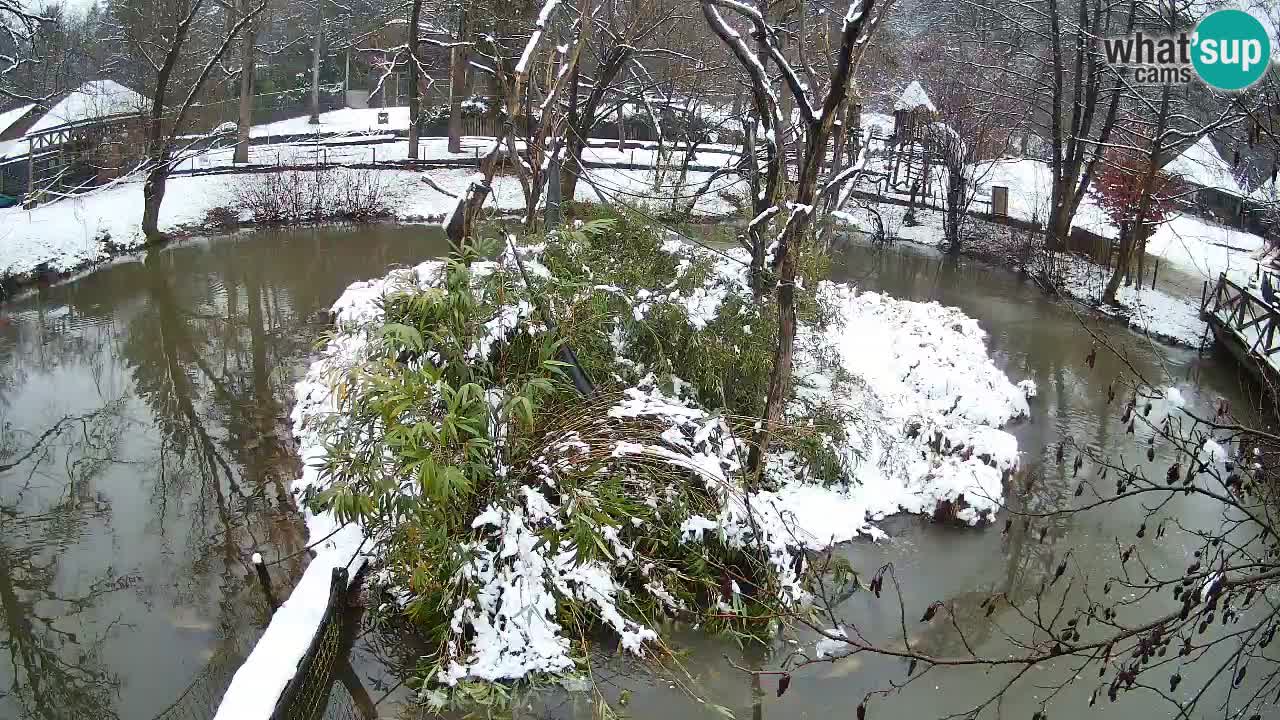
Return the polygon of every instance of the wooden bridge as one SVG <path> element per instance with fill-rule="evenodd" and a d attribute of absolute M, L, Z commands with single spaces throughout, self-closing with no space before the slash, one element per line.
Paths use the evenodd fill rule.
<path fill-rule="evenodd" d="M 1200 314 L 1214 334 L 1219 344 L 1228 349 L 1244 365 L 1265 381 L 1280 380 L 1280 334 L 1277 327 L 1280 323 L 1280 309 L 1252 290 L 1228 279 L 1224 272 L 1211 289 L 1209 281 L 1205 281 Z M 1277 277 L 1269 273 L 1272 287 L 1276 287 Z"/>

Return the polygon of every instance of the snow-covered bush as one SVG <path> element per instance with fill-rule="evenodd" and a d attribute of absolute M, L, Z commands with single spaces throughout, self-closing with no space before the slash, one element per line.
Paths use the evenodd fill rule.
<path fill-rule="evenodd" d="M 310 508 L 362 523 L 372 541 L 380 582 L 430 642 L 420 675 L 425 686 L 444 686 L 572 673 L 581 659 L 581 639 L 604 627 L 631 653 L 655 651 L 660 617 L 673 616 L 711 626 L 744 625 L 784 607 L 805 613 L 810 569 L 802 553 L 862 534 L 877 536 L 874 520 L 899 510 L 932 513 L 946 500 L 953 520 L 980 523 L 1001 500 L 1001 482 L 1017 462 L 1016 440 L 996 427 L 1026 411 L 1025 396 L 989 363 L 978 324 L 952 308 L 900 301 L 825 283 L 802 295 L 794 397 L 771 451 L 763 488 L 748 494 L 743 464 L 765 391 L 774 334 L 772 308 L 755 305 L 745 279 L 745 257 L 690 247 L 632 218 L 591 221 L 484 262 L 474 254 L 461 261 L 431 262 L 350 288 L 335 307 L 337 328 L 325 354 L 299 386 L 295 417 L 304 456 L 319 447 L 322 483 L 306 496 Z M 596 386 L 586 399 L 568 382 L 561 347 L 568 344 Z"/>

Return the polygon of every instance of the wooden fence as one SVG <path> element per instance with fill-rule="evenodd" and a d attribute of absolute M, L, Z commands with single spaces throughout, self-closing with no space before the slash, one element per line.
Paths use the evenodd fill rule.
<path fill-rule="evenodd" d="M 1211 291 L 1206 280 L 1201 305 L 1201 316 L 1205 319 L 1219 341 L 1236 355 L 1247 366 L 1265 375 L 1274 377 L 1280 374 L 1273 356 L 1280 351 L 1280 340 L 1277 336 L 1277 326 L 1280 322 L 1280 312 L 1263 297 L 1227 278 L 1224 272 Z M 1273 275 L 1269 281 L 1276 281 Z"/>

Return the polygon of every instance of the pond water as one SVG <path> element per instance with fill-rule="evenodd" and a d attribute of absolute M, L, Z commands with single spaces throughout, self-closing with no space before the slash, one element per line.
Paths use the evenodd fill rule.
<path fill-rule="evenodd" d="M 0 719 L 208 718 L 227 684 L 270 615 L 248 559 L 258 549 L 272 562 L 271 574 L 282 593 L 298 572 L 305 535 L 287 488 L 298 473 L 287 422 L 292 386 L 324 326 L 312 320 L 353 280 L 382 274 L 389 264 L 408 263 L 442 252 L 443 239 L 419 227 L 251 233 L 175 245 L 129 259 L 0 307 L 0 467 L 13 465 L 0 473 Z"/>
<path fill-rule="evenodd" d="M 299 572 L 305 538 L 286 489 L 297 470 L 287 426 L 291 387 L 324 327 L 314 319 L 349 283 L 441 253 L 445 241 L 425 227 L 379 227 L 258 232 L 170 246 L 114 265 L 0 308 L 0 468 L 0 515 L 0 718 L 206 718 L 270 615 L 247 558 L 262 549 L 281 592 Z M 1068 498 L 1075 481 L 1043 448 L 1066 438 L 1106 453 L 1145 462 L 1144 451 L 1118 422 L 1118 404 L 1106 403 L 1107 385 L 1124 371 L 1121 361 L 1102 351 L 1093 370 L 1084 364 L 1094 332 L 1106 337 L 1154 382 L 1181 386 L 1193 403 L 1208 404 L 1223 395 L 1243 409 L 1254 392 L 1229 361 L 1157 345 L 1112 324 L 1077 315 L 1013 273 L 910 248 L 873 249 L 854 246 L 837 260 L 832 274 L 866 289 L 959 306 L 990 333 L 990 348 L 1013 381 L 1031 377 L 1039 386 L 1032 419 L 1014 427 L 1036 483 L 1014 501 L 1041 508 Z M 1117 508 L 1056 523 L 1042 542 L 1026 533 L 942 528 L 914 518 L 892 518 L 888 542 L 857 542 L 840 549 L 862 572 L 892 561 L 908 598 L 907 623 L 914 643 L 940 654 L 960 651 L 955 636 L 919 628 L 920 608 L 934 600 L 954 602 L 971 624 L 970 641 L 985 651 L 1002 647 L 998 627 L 1013 620 L 1005 610 L 986 620 L 978 605 L 993 591 L 1026 601 L 1069 548 L 1077 571 L 1101 578 L 1117 570 L 1116 537 L 1132 539 L 1137 508 Z M 636 718 L 713 717 L 707 703 L 724 705 L 738 717 L 850 717 L 862 694 L 905 678 L 905 663 L 887 659 L 851 660 L 801 669 L 783 699 L 734 666 L 774 668 L 794 649 L 812 648 L 812 637 L 800 633 L 759 649 L 677 627 L 672 644 L 682 652 L 680 671 L 657 670 L 632 658 L 600 653 L 592 668 L 606 698 L 630 697 L 626 712 Z M 873 704 L 873 717 L 927 718 L 962 709 L 1000 686 L 998 674 L 935 671 Z M 376 698 L 395 688 L 395 672 L 382 665 L 388 639 L 372 632 L 356 644 L 355 675 Z M 887 637 L 899 626 L 897 603 L 857 594 L 841 610 L 872 637 Z M 579 696 L 550 693 L 530 701 L 537 717 L 588 717 L 591 703 Z M 1139 543 L 1151 562 L 1185 565 L 1192 548 L 1182 537 L 1149 535 Z M 1029 718 L 1042 694 L 1034 680 L 1007 693 L 1002 709 Z M 1163 707 L 1129 696 L 1102 713 L 1166 714 Z M 1187 501 L 1174 505 L 1186 523 L 1213 523 L 1212 508 Z M 381 717 L 399 717 L 403 690 L 379 706 Z M 1093 685 L 1085 683 L 1067 692 L 1086 699 Z"/>

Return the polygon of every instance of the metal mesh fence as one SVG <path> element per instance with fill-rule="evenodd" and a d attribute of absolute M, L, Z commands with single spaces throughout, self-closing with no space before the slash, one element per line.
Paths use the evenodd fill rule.
<path fill-rule="evenodd" d="M 300 662 L 296 673 L 278 700 L 271 720 L 320 720 L 324 718 L 339 667 L 345 664 L 351 637 L 345 601 L 348 587 L 346 567 L 333 569 L 329 599 L 319 628 L 307 652 Z"/>

